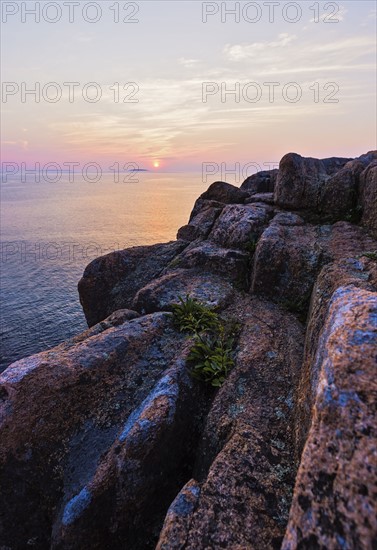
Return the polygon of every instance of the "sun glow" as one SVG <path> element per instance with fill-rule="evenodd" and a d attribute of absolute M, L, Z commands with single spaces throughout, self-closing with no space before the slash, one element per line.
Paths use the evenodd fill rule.
<path fill-rule="evenodd" d="M 158 168 L 160 167 L 160 163 L 158 161 L 154 161 L 153 166 L 155 167 L 153 168 Z"/>

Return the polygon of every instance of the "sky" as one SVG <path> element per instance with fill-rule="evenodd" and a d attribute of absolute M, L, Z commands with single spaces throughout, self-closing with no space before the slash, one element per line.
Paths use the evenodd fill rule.
<path fill-rule="evenodd" d="M 374 1 L 313 2 L 240 2 L 162 1 L 118 2 L 104 0 L 96 2 L 2 2 L 2 161 L 32 165 L 36 163 L 98 163 L 103 167 L 136 165 L 142 168 L 159 171 L 200 171 L 204 163 L 224 163 L 228 166 L 257 164 L 263 168 L 277 162 L 287 151 L 320 158 L 332 156 L 354 157 L 376 147 L 376 5 Z M 32 9 L 40 11 L 40 21 L 26 11 Z M 40 86 L 39 96 L 25 93 Z"/>

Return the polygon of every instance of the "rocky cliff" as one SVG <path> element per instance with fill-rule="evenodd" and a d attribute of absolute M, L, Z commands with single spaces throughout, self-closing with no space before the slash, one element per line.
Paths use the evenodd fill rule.
<path fill-rule="evenodd" d="M 370 152 L 357 159 L 312 159 L 290 153 L 283 158 L 278 169 L 249 177 L 240 188 L 216 181 L 196 202 L 188 224 L 179 230 L 176 242 L 128 249 L 96 259 L 87 267 L 79 284 L 80 298 L 90 329 L 53 349 L 14 363 L 0 375 L 0 470 L 0 545 L 3 550 L 37 549 L 212 549 L 373 549 L 377 543 L 377 375 L 377 152 Z M 180 297 L 193 297 L 239 327 L 232 352 L 234 365 L 219 390 L 192 378 L 188 358 L 196 340 L 174 324 L 171 311 Z"/>

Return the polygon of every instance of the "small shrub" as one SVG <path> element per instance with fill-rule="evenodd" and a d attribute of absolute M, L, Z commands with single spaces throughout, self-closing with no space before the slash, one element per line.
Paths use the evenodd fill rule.
<path fill-rule="evenodd" d="M 180 296 L 179 299 L 180 303 L 173 305 L 173 320 L 176 327 L 182 332 L 198 333 L 204 331 L 217 328 L 219 323 L 218 317 L 216 313 L 208 307 L 194 299 L 187 296 L 184 301 Z"/>
<path fill-rule="evenodd" d="M 232 352 L 234 341 L 226 337 L 224 327 L 220 325 L 220 332 L 216 335 L 205 335 L 201 337 L 197 334 L 197 340 L 192 349 L 188 357 L 188 361 L 192 366 L 192 376 L 197 379 L 210 384 L 214 387 L 220 387 L 224 382 L 229 372 L 234 365 L 234 361 L 232 356 Z"/>
<path fill-rule="evenodd" d="M 221 319 L 213 310 L 196 300 L 187 296 L 185 300 L 179 297 L 180 303 L 173 306 L 173 322 L 180 331 L 190 333 L 195 337 L 195 342 L 188 356 L 188 362 L 191 367 L 191 373 L 193 377 L 214 387 L 221 387 L 234 363 L 232 354 L 235 338 L 241 328 L 238 323 Z"/>

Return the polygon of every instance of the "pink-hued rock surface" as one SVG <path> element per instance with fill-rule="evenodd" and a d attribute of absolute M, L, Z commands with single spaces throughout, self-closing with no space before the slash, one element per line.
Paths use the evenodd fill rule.
<path fill-rule="evenodd" d="M 282 549 L 289 550 L 300 548 L 324 548 L 328 549 L 349 548 L 369 549 L 373 547 L 377 539 L 377 517 L 376 513 L 377 491 L 376 483 L 377 473 L 377 293 L 350 285 L 337 289 L 333 294 L 313 359 L 312 368 L 318 370 L 319 376 L 315 383 L 315 398 L 312 423 L 302 456 L 295 487 L 287 530 Z"/>
<path fill-rule="evenodd" d="M 362 224 L 367 227 L 375 238 L 377 238 L 377 160 L 376 160 L 364 169 L 360 177 L 360 195 L 362 215 Z"/>
<path fill-rule="evenodd" d="M 215 182 L 197 199 L 187 225 L 179 229 L 177 241 L 122 250 L 96 259 L 87 267 L 79 284 L 80 301 L 90 328 L 57 347 L 12 364 L 0 376 L 0 549 L 123 550 L 204 550 L 226 548 L 233 550 L 371 550 L 377 546 L 377 444 L 376 421 L 377 399 L 377 152 L 371 151 L 355 159 L 344 158 L 312 159 L 293 153 L 284 156 L 278 170 L 260 172 L 247 179 L 240 189 L 225 182 Z M 191 377 L 193 350 L 199 339 L 175 324 L 171 311 L 186 295 L 214 310 L 234 336 L 225 342 L 233 363 L 220 389 Z M 220 360 L 217 340 L 216 360 L 206 355 L 206 368 Z"/>
<path fill-rule="evenodd" d="M 225 313 L 242 325 L 236 359 L 236 366 L 214 399 L 205 424 L 194 475 L 200 491 L 195 489 L 196 500 L 189 494 L 187 485 L 172 505 L 159 541 L 159 548 L 248 548 L 275 547 L 282 542 L 289 509 L 289 499 L 293 486 L 297 466 L 294 460 L 293 408 L 295 389 L 298 383 L 304 343 L 304 332 L 301 323 L 291 314 L 272 303 L 254 298 L 237 298 Z M 180 530 L 174 529 L 173 518 L 178 515 Z M 189 497 L 191 504 L 179 511 Z"/>

